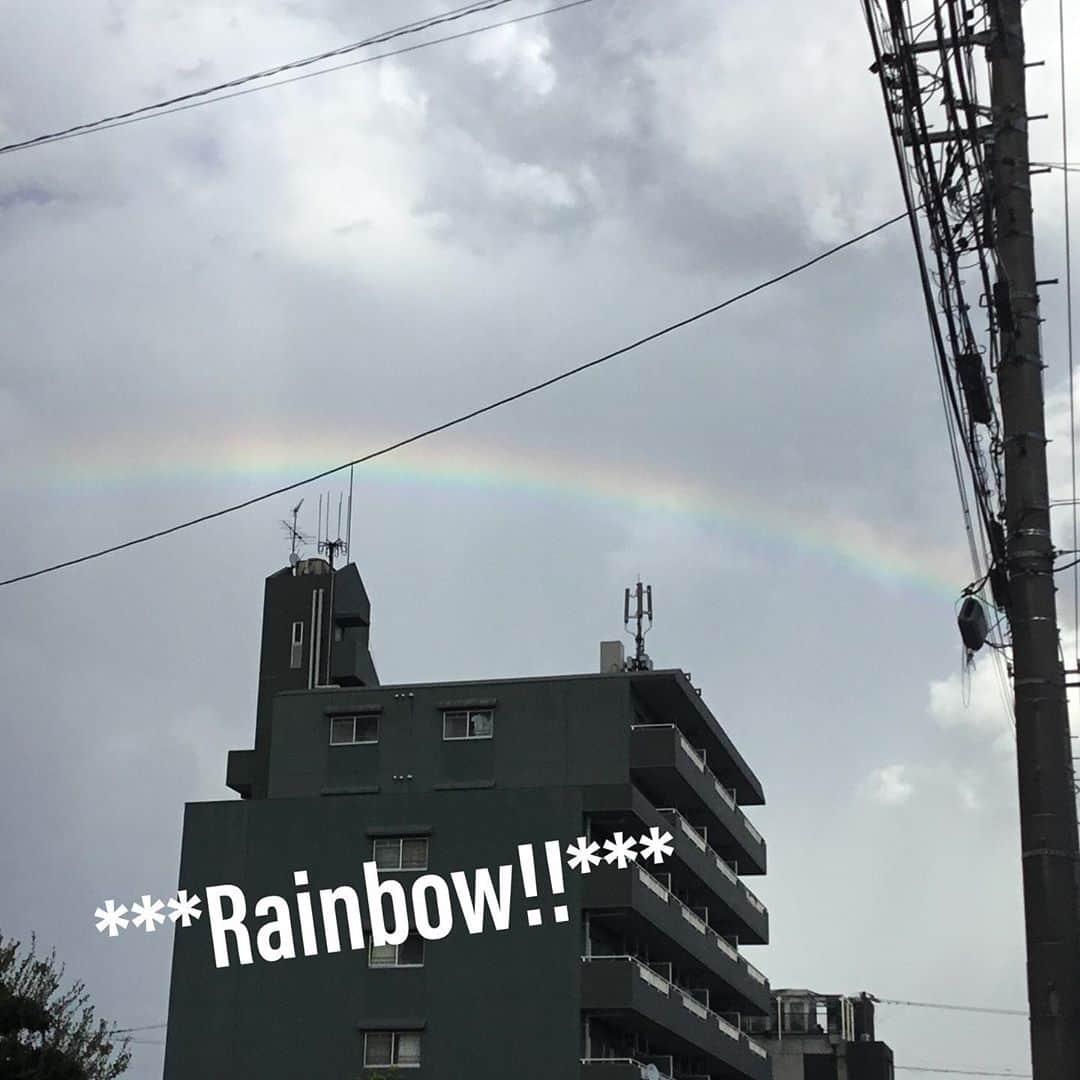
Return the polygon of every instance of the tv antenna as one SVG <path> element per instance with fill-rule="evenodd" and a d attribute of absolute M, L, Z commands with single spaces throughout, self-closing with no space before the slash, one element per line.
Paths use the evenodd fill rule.
<path fill-rule="evenodd" d="M 303 497 L 291 511 L 291 522 L 283 519 L 280 523 L 289 535 L 291 540 L 290 565 L 295 567 L 300 558 L 298 548 L 311 543 L 311 537 L 299 530 L 298 525 L 298 515 L 304 501 Z"/>
<path fill-rule="evenodd" d="M 630 626 L 632 620 L 635 624 L 634 636 L 635 642 L 635 654 L 626 663 L 627 670 L 652 670 L 652 662 L 645 651 L 645 636 L 651 630 L 653 621 L 652 590 L 650 585 L 644 587 L 639 579 L 633 589 L 627 587 L 624 592 L 624 626 L 627 633 L 631 633 Z M 630 612 L 632 596 L 634 601 L 634 611 Z"/>

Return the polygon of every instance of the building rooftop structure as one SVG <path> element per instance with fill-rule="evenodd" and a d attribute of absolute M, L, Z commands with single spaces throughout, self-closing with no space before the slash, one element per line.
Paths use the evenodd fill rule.
<path fill-rule="evenodd" d="M 384 1067 L 408 1068 L 435 1080 L 502 1080 L 510 1070 L 521 1080 L 640 1080 L 641 1076 L 769 1079 L 767 1051 L 747 1033 L 747 1018 L 770 1013 L 769 982 L 742 950 L 768 941 L 768 913 L 746 880 L 766 872 L 766 844 L 742 808 L 764 803 L 762 785 L 683 670 L 612 669 L 610 646 L 602 650 L 607 671 L 559 676 L 380 685 L 369 649 L 371 606 L 355 565 L 334 571 L 302 563 L 267 578 L 254 749 L 230 752 L 226 777 L 241 799 L 187 805 L 179 885 L 199 894 L 216 882 L 243 890 L 252 940 L 266 932 L 250 911 L 259 896 L 280 898 L 302 881 L 316 895 L 361 880 L 370 864 L 383 879 L 403 884 L 513 868 L 513 901 L 508 929 L 471 933 L 460 925 L 440 940 L 416 935 L 386 946 L 374 942 L 372 906 L 363 908 L 364 942 L 330 951 L 329 940 L 346 941 L 346 927 L 325 924 L 299 956 L 304 921 L 290 916 L 294 950 L 279 962 L 217 964 L 205 924 L 175 936 L 165 1080 L 201 1077 L 376 1077 Z M 642 860 L 544 875 L 544 852 L 553 840 L 558 854 L 579 837 L 601 846 L 655 830 L 673 836 L 673 852 L 660 867 Z M 520 851 L 523 844 L 540 855 L 531 892 Z"/>
<path fill-rule="evenodd" d="M 875 1036 L 874 997 L 864 992 L 854 996 L 818 993 L 807 989 L 774 989 L 772 993 L 772 1008 L 768 1016 L 749 1019 L 748 1027 L 768 1048 L 774 1080 L 894 1080 L 893 1051 Z"/>

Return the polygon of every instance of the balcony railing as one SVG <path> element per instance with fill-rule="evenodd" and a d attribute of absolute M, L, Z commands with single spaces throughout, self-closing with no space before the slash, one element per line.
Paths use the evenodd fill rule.
<path fill-rule="evenodd" d="M 765 984 L 767 981 L 766 976 L 758 969 L 747 960 L 745 961 L 748 974 L 761 984 Z"/>
<path fill-rule="evenodd" d="M 617 1058 L 581 1058 L 581 1065 L 623 1065 L 638 1069 L 642 1078 L 648 1077 L 648 1066 L 636 1059 L 631 1057 Z M 658 1080 L 674 1080 L 670 1075 L 657 1071 Z"/>
<path fill-rule="evenodd" d="M 629 963 L 635 966 L 640 978 L 659 992 L 668 997 L 679 996 L 683 1007 L 707 1023 L 715 1023 L 719 1030 L 735 1041 L 740 1041 L 741 1035 L 739 1029 L 701 1003 L 687 991 L 656 973 L 636 957 L 628 954 L 621 955 L 594 955 L 581 957 L 584 962 L 607 962 L 612 961 Z"/>
<path fill-rule="evenodd" d="M 748 831 L 754 839 L 760 843 L 763 842 L 763 836 L 754 826 L 748 818 L 744 814 L 742 818 L 744 824 Z"/>
<path fill-rule="evenodd" d="M 710 928 L 704 919 L 681 901 L 665 886 L 642 867 L 638 865 L 637 870 L 640 881 L 656 895 L 666 903 L 672 903 L 679 907 L 683 918 L 700 933 L 712 938 L 717 947 L 736 963 L 744 963 L 750 970 L 750 965 L 734 946 Z M 761 982 L 765 982 L 764 976 L 757 972 Z"/>
<path fill-rule="evenodd" d="M 697 750 L 679 730 L 679 745 L 691 762 L 701 773 L 712 781 L 715 791 L 729 807 L 737 812 L 744 826 L 757 843 L 765 843 L 761 834 L 738 807 L 734 791 L 724 786 L 716 775 L 708 768 L 703 752 Z M 678 729 L 676 724 L 636 724 L 631 726 L 631 730 L 646 729 Z"/>
<path fill-rule="evenodd" d="M 719 1028 L 723 1031 L 730 1037 L 736 1040 L 740 1038 L 740 1029 L 717 1014 L 715 1014 Z"/>
<path fill-rule="evenodd" d="M 717 946 L 731 959 L 736 962 L 739 962 L 741 958 L 736 948 L 729 943 L 726 939 L 718 935 L 714 935 Z"/>
<path fill-rule="evenodd" d="M 764 913 L 766 909 L 764 905 L 745 884 L 742 885 L 743 889 L 747 899 L 754 908 L 760 913 Z"/>
<path fill-rule="evenodd" d="M 718 869 L 734 884 L 740 887 L 748 901 L 755 910 L 763 914 L 766 910 L 764 905 L 748 887 L 738 877 L 736 870 L 709 845 L 706 840 L 685 818 L 676 808 L 660 808 L 658 812 L 674 819 L 680 829 L 701 852 L 714 861 Z"/>
<path fill-rule="evenodd" d="M 718 795 L 734 810 L 737 805 L 734 792 L 724 786 L 711 770 L 707 766 L 705 758 L 680 732 L 679 739 L 680 746 L 698 770 L 711 779 Z"/>

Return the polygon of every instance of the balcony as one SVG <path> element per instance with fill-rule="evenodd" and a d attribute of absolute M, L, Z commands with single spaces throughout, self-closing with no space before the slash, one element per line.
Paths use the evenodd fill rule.
<path fill-rule="evenodd" d="M 724 787 L 737 793 L 736 800 L 740 805 L 751 806 L 764 805 L 765 799 L 761 784 L 708 707 L 686 673 L 648 671 L 632 677 L 635 702 L 640 705 L 638 723 L 675 723 L 694 747 L 707 747 L 709 763 Z"/>
<path fill-rule="evenodd" d="M 740 941 L 753 944 L 763 944 L 768 942 L 768 915 L 765 906 L 748 886 L 739 877 L 732 865 L 710 846 L 704 836 L 675 808 L 659 808 L 658 812 L 669 822 L 668 827 L 677 841 L 676 850 L 690 869 L 709 886 L 713 883 L 713 871 L 718 871 L 726 883 L 727 888 L 713 888 L 716 893 L 729 904 L 732 914 L 739 925 Z M 736 897 L 730 897 L 733 890 Z"/>
<path fill-rule="evenodd" d="M 617 922 L 624 936 L 648 945 L 651 953 L 667 958 L 681 966 L 702 971 L 701 979 L 714 1003 L 725 1002 L 725 1011 L 767 1014 L 770 1008 L 770 989 L 766 977 L 739 953 L 736 947 L 712 930 L 701 916 L 681 902 L 665 885 L 641 866 L 634 866 L 624 871 L 595 871 L 583 879 L 582 908 L 588 912 L 604 912 L 605 923 Z"/>
<path fill-rule="evenodd" d="M 766 867 L 766 846 L 763 837 L 738 807 L 735 797 L 709 769 L 705 760 L 674 724 L 632 725 L 630 761 L 632 777 L 655 805 L 687 808 L 692 806 L 707 819 L 710 843 L 724 860 L 738 866 L 740 874 L 764 874 Z"/>
<path fill-rule="evenodd" d="M 650 1080 L 649 1063 L 634 1057 L 605 1057 L 603 1058 L 582 1058 L 581 1080 Z M 694 1074 L 678 1071 L 670 1072 L 653 1062 L 657 1069 L 656 1080 L 713 1080 L 710 1075 Z"/>
<path fill-rule="evenodd" d="M 741 945 L 766 944 L 769 939 L 769 921 L 767 909 L 748 886 L 739 878 L 731 864 L 709 845 L 705 837 L 678 811 L 672 808 L 657 809 L 634 784 L 621 787 L 608 786 L 591 790 L 586 797 L 584 809 L 593 826 L 608 835 L 618 831 L 630 834 L 647 831 L 652 826 L 671 833 L 674 839 L 674 853 L 664 867 L 682 887 L 679 891 L 701 897 L 701 903 L 709 906 L 712 925 L 721 933 L 736 938 Z"/>
<path fill-rule="evenodd" d="M 611 1016 L 633 1014 L 627 1019 L 654 1043 L 671 1048 L 672 1053 L 709 1059 L 709 1074 L 719 1077 L 744 1077 L 750 1080 L 769 1080 L 770 1074 L 766 1051 L 736 1027 L 706 1007 L 695 998 L 633 957 L 628 956 L 582 957 L 582 1004 L 591 1014 Z M 608 1074 L 597 1070 L 618 1067 L 587 1060 L 583 1064 L 583 1076 L 591 1080 L 605 1080 Z M 634 1069 L 635 1061 L 628 1059 L 617 1066 Z M 636 1079 L 632 1071 L 625 1071 L 626 1080 Z"/>

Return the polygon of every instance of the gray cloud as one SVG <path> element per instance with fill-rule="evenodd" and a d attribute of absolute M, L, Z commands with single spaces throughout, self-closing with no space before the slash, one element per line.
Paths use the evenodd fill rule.
<path fill-rule="evenodd" d="M 0 284 L 7 314 L 0 344 L 0 491 L 5 511 L 4 576 L 191 516 L 396 438 L 609 350 L 733 294 L 896 212 L 900 201 L 863 28 L 851 4 L 598 3 L 521 27 L 0 160 Z M 770 841 L 770 874 L 759 891 L 771 908 L 775 942 L 754 959 L 775 983 L 1017 1007 L 1024 999 L 1018 848 L 1008 756 L 987 737 L 994 700 L 979 681 L 978 721 L 965 727 L 950 589 L 964 586 L 964 545 L 908 235 L 899 227 L 745 303 L 357 477 L 356 554 L 373 599 L 375 660 L 387 681 L 590 670 L 599 640 L 619 633 L 621 588 L 639 572 L 656 587 L 658 622 L 649 646 L 659 662 L 687 669 L 764 780 L 770 803 L 754 816 Z M 5 590 L 0 709 L 8 752 L 0 764 L 1 928 L 54 943 L 108 1014 L 131 1026 L 165 1018 L 169 936 L 99 938 L 89 916 L 102 899 L 166 891 L 175 882 L 183 802 L 224 797 L 225 753 L 251 742 L 262 578 L 281 564 L 283 500 L 148 547 Z M 6 142 L 337 44 L 427 13 L 423 4 L 181 5 L 21 5 L 0 43 L 0 135 Z M 1025 1060 L 1024 1028 L 892 1011 L 881 1022 L 901 1062 L 1016 1066 Z M 1040 250 L 1049 276 L 1060 251 L 1058 192 L 1039 194 Z M 1046 298 L 1050 386 L 1061 385 L 1059 298 Z M 912 790 L 904 800 L 868 800 L 881 769 Z M 133 1077 L 160 1076 L 160 1049 L 140 1046 Z M 1032 55 L 1046 55 L 1052 30 L 1034 11 Z M 966 913 L 957 933 L 941 910 Z"/>

